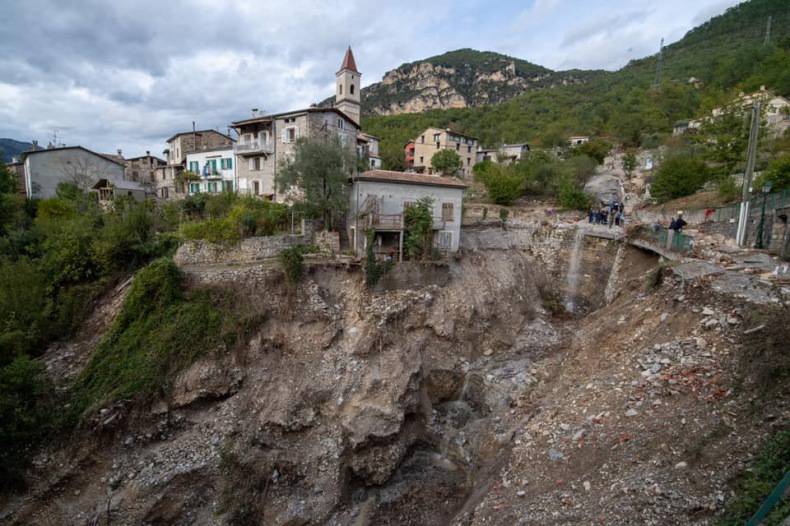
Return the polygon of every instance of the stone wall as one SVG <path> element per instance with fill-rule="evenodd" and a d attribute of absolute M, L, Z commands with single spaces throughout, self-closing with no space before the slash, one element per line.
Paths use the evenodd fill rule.
<path fill-rule="evenodd" d="M 176 253 L 174 260 L 178 266 L 195 265 L 232 265 L 258 263 L 277 256 L 283 250 L 293 246 L 311 244 L 313 234 L 309 232 L 303 235 L 283 235 L 246 238 L 235 244 L 226 246 L 201 240 L 194 240 L 188 241 L 181 245 Z"/>
<path fill-rule="evenodd" d="M 317 246 L 320 252 L 335 255 L 340 253 L 340 237 L 338 232 L 320 231 L 314 235 L 313 243 Z"/>

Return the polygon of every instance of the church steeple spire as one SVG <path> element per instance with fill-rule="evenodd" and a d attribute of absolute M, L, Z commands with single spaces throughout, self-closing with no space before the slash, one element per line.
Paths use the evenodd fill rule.
<path fill-rule="evenodd" d="M 350 45 L 346 51 L 340 69 L 336 74 L 336 96 L 335 107 L 340 110 L 359 125 L 361 114 L 361 73 L 359 72 Z"/>
<path fill-rule="evenodd" d="M 355 61 L 351 47 L 350 48 L 350 44 L 345 54 L 341 67 L 339 71 L 348 70 L 359 74 Z"/>

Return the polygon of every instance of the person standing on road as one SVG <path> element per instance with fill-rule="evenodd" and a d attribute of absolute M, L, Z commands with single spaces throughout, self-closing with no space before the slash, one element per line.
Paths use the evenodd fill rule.
<path fill-rule="evenodd" d="M 683 218 L 683 211 L 679 210 L 677 213 L 677 217 L 673 219 L 670 223 L 667 235 L 667 243 L 666 248 L 669 249 L 671 248 L 676 233 L 680 233 L 687 224 L 687 223 Z"/>

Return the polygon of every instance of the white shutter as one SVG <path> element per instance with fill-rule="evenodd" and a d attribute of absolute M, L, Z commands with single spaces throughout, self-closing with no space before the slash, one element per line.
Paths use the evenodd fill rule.
<path fill-rule="evenodd" d="M 250 171 L 254 170 L 253 158 L 249 158 L 248 161 L 248 168 Z"/>
<path fill-rule="evenodd" d="M 282 143 L 288 143 L 288 141 L 287 128 L 286 128 L 282 130 L 281 135 L 281 139 Z"/>
<path fill-rule="evenodd" d="M 297 127 L 295 127 L 293 128 L 294 132 L 294 140 L 298 138 L 299 136 L 299 128 Z"/>

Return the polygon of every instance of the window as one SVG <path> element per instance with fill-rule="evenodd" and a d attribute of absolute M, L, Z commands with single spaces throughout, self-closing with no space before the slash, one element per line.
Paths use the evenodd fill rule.
<path fill-rule="evenodd" d="M 440 250 L 450 250 L 452 247 L 452 232 L 446 231 L 439 231 L 438 234 L 437 245 Z"/>
<path fill-rule="evenodd" d="M 442 134 L 437 133 L 433 135 L 434 139 L 434 142 L 439 143 L 440 141 L 440 135 Z"/>
<path fill-rule="evenodd" d="M 340 83 L 338 87 L 339 89 L 339 95 L 343 96 L 343 85 L 341 84 Z"/>
<path fill-rule="evenodd" d="M 253 187 L 254 195 L 259 195 L 260 193 L 260 185 L 259 181 L 253 181 Z"/>
<path fill-rule="evenodd" d="M 297 135 L 297 129 L 294 127 L 290 127 L 283 130 L 282 135 L 282 143 L 292 143 L 296 141 Z"/>
<path fill-rule="evenodd" d="M 225 170 L 229 170 L 232 169 L 232 159 L 230 158 L 222 158 L 220 161 L 220 165 L 221 169 Z"/>
<path fill-rule="evenodd" d="M 337 127 L 342 130 L 343 128 L 344 130 L 344 122 L 342 119 L 338 119 L 337 122 Z"/>
<path fill-rule="evenodd" d="M 217 159 L 212 159 L 208 161 L 208 163 L 210 167 L 210 173 L 212 174 L 216 174 L 217 172 Z"/>
<path fill-rule="evenodd" d="M 468 146 L 467 148 L 467 152 L 470 153 L 471 153 L 471 146 Z"/>
<path fill-rule="evenodd" d="M 223 181 L 223 190 L 226 192 L 233 192 L 233 182 L 231 181 Z"/>
<path fill-rule="evenodd" d="M 350 86 L 350 94 L 353 95 L 354 93 L 354 86 L 352 83 Z"/>
<path fill-rule="evenodd" d="M 469 158 L 467 158 L 467 166 L 471 165 L 470 164 L 471 159 Z"/>
<path fill-rule="evenodd" d="M 256 157 L 252 159 L 252 170 L 257 171 L 261 170 L 261 159 L 260 157 Z"/>
<path fill-rule="evenodd" d="M 456 146 L 456 150 L 459 151 L 460 149 L 460 143 L 457 143 Z"/>
<path fill-rule="evenodd" d="M 189 164 L 189 171 L 190 171 L 194 173 L 199 173 L 199 162 L 197 161 L 190 161 Z"/>
<path fill-rule="evenodd" d="M 453 203 L 442 203 L 442 220 L 448 222 L 452 222 L 454 214 L 453 213 Z"/>
<path fill-rule="evenodd" d="M 424 159 L 423 156 L 420 156 L 419 159 L 420 164 L 422 165 L 424 163 Z"/>
<path fill-rule="evenodd" d="M 405 213 L 407 209 L 414 206 L 415 204 L 415 202 L 411 201 L 404 201 L 403 206 L 403 212 Z"/>

